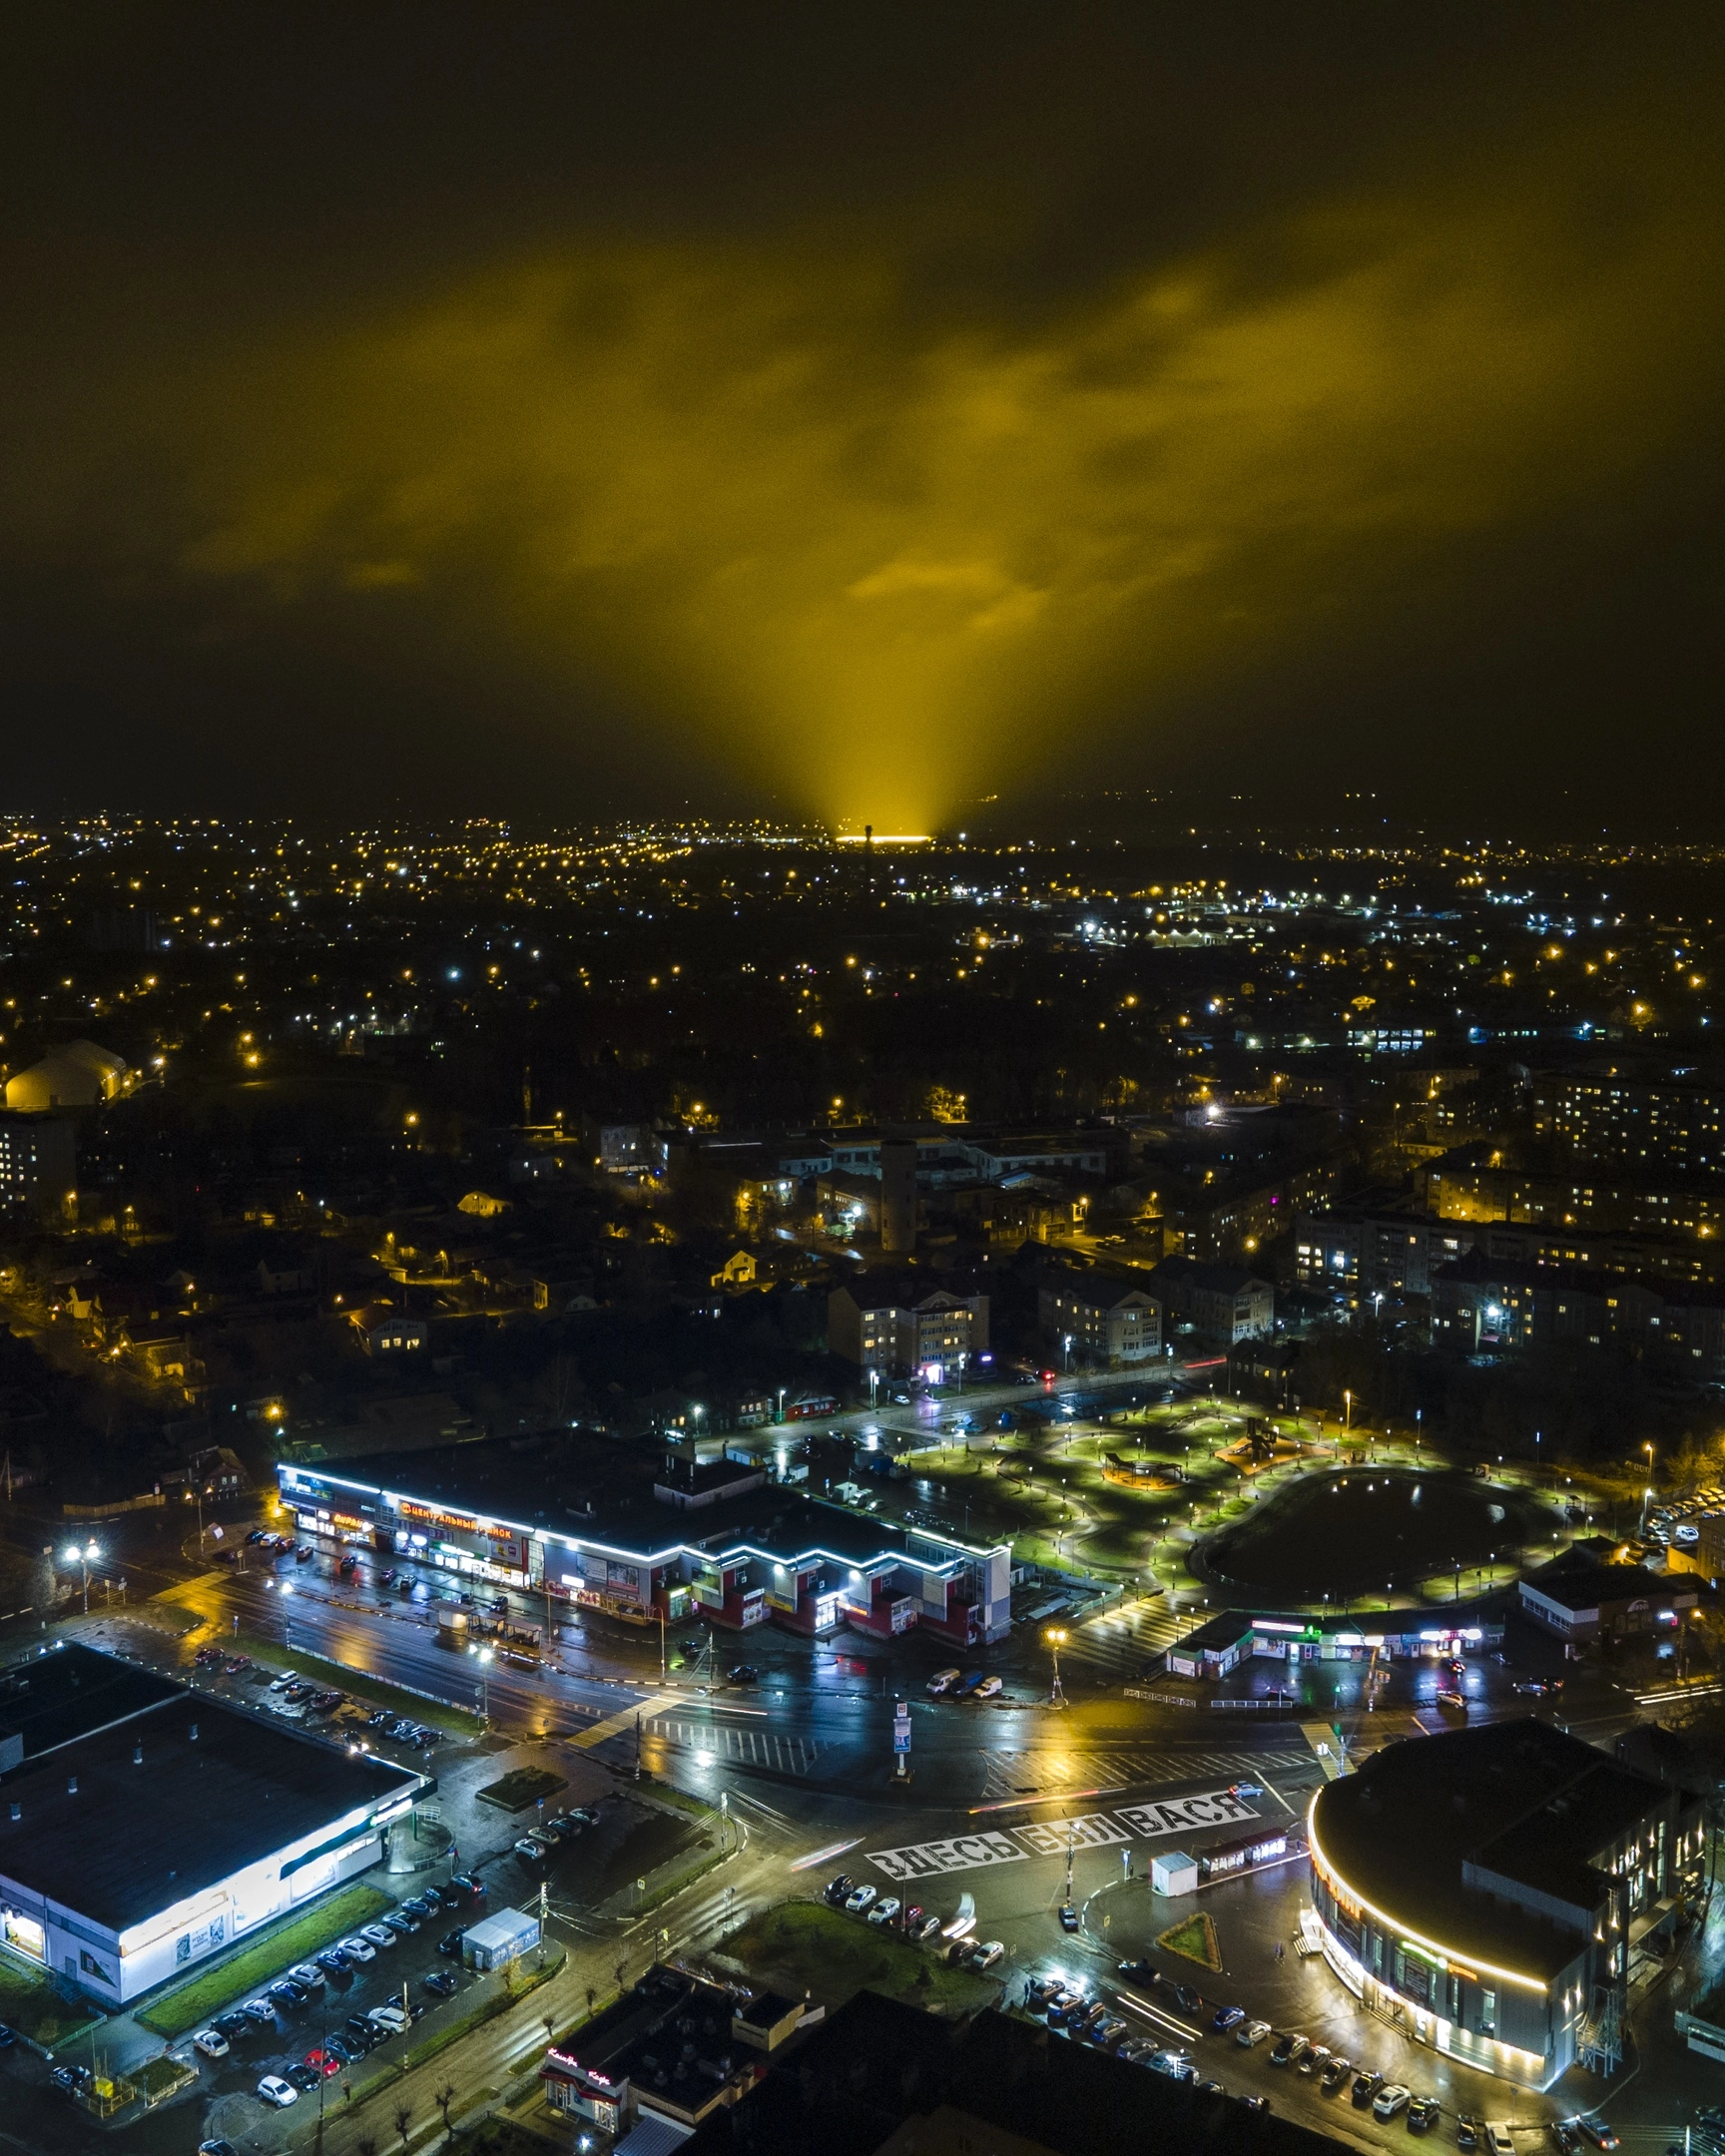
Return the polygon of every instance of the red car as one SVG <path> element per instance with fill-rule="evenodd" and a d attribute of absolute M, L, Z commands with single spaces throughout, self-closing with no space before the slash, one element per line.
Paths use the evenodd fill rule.
<path fill-rule="evenodd" d="M 319 2048 L 315 2048 L 306 2054 L 304 2065 L 313 2072 L 320 2072 L 325 2078 L 341 2072 L 341 2061 L 331 2053 Z"/>

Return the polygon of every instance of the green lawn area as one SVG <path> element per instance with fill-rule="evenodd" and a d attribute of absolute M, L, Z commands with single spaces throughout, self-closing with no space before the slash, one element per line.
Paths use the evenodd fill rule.
<path fill-rule="evenodd" d="M 864 1987 L 928 2009 L 968 2011 L 994 2001 L 1000 1987 L 989 1978 L 945 1966 L 933 1953 L 881 1928 L 818 1902 L 789 1900 L 757 1915 L 744 1928 L 724 1941 L 723 1952 L 743 1964 L 753 1977 L 794 1998 L 808 1991 L 828 2006 L 838 2006 Z"/>
<path fill-rule="evenodd" d="M 362 1697 L 368 1704 L 465 1738 L 478 1735 L 482 1726 L 478 1717 L 372 1678 L 368 1673 L 299 1650 L 288 1651 L 279 1644 L 242 1632 L 236 1639 L 225 1635 L 218 1644 L 250 1655 L 254 1661 L 278 1673 L 288 1667 L 322 1686 Z"/>
<path fill-rule="evenodd" d="M 29 2038 L 51 2048 L 63 2043 L 76 2033 L 92 2026 L 104 2018 L 83 1999 L 66 2000 L 57 1989 L 54 1978 L 47 1972 L 25 1964 L 9 1955 L 0 1956 L 0 2019 Z"/>
<path fill-rule="evenodd" d="M 391 1897 L 371 1886 L 355 1883 L 301 1913 L 280 1919 L 241 1948 L 166 1990 L 137 2016 L 140 2023 L 170 2040 L 203 2024 L 213 2013 L 241 2000 L 281 1974 L 293 1962 L 303 1960 L 392 1905 Z"/>
<path fill-rule="evenodd" d="M 566 1786 L 564 1778 L 540 1767 L 523 1767 L 512 1770 L 495 1782 L 485 1786 L 476 1793 L 479 1799 L 502 1810 L 515 1812 L 551 1795 Z"/>

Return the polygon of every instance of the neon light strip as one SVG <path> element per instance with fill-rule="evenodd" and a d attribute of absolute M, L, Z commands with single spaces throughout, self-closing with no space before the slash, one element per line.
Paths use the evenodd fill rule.
<path fill-rule="evenodd" d="M 658 1551 L 643 1552 L 581 1536 L 572 1538 L 557 1531 L 557 1539 L 569 1546 L 593 1551 L 646 1566 L 661 1566 L 685 1555 L 710 1564 L 741 1556 L 753 1556 L 788 1567 L 821 1559 L 854 1571 L 869 1566 L 910 1564 L 927 1573 L 958 1565 L 966 1558 L 981 1558 L 1009 1552 L 1009 1545 L 971 1546 L 951 1537 L 906 1529 L 906 1540 L 923 1539 L 963 1552 L 963 1557 L 924 1561 L 907 1551 L 885 1550 L 858 1561 L 817 1544 L 785 1557 L 746 1541 L 734 1544 L 717 1553 L 687 1544 L 669 1545 Z M 294 1474 L 370 1494 L 393 1504 L 401 1501 L 398 1493 L 317 1470 L 289 1469 Z M 494 1523 L 526 1539 L 546 1539 L 546 1531 L 501 1519 Z M 424 1506 L 428 1511 L 447 1516 L 447 1508 L 433 1500 L 409 1497 L 408 1502 Z"/>
<path fill-rule="evenodd" d="M 1543 1995 L 1550 1994 L 1547 1981 L 1480 1960 L 1471 1954 L 1460 1952 L 1422 1934 L 1379 1907 L 1350 1886 L 1324 1854 L 1316 1832 L 1315 1817 L 1321 1790 L 1315 1793 L 1308 1814 L 1308 1838 L 1313 1864 L 1336 1892 L 1369 1911 L 1386 1930 L 1398 1933 L 1401 1937 L 1442 1957 L 1446 1963 L 1459 1963 L 1468 1971 L 1479 1970 Z"/>

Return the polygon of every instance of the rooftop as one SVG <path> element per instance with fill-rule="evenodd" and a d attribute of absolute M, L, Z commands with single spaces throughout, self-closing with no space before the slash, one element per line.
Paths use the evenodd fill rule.
<path fill-rule="evenodd" d="M 1669 1606 L 1677 1597 L 1692 1603 L 1696 1598 L 1695 1581 L 1667 1578 L 1638 1565 L 1588 1560 L 1576 1563 L 1567 1552 L 1525 1575 L 1519 1585 L 1572 1612 L 1597 1609 L 1618 1603 L 1657 1599 Z"/>
<path fill-rule="evenodd" d="M 366 1517 L 385 1494 L 635 1558 L 665 1560 L 685 1549 L 715 1554 L 750 1546 L 778 1559 L 824 1552 L 853 1566 L 910 1554 L 929 1571 L 964 1561 L 972 1546 L 859 1515 L 786 1486 L 770 1484 L 687 1511 L 653 1496 L 664 1469 L 663 1453 L 570 1431 L 527 1442 L 509 1438 L 485 1439 L 415 1451 L 362 1456 L 324 1465 L 282 1467 L 285 1491 L 324 1489 Z"/>
<path fill-rule="evenodd" d="M 175 1687 L 173 1696 L 127 1721 L 107 1724 L 6 1775 L 0 1817 L 0 1877 L 120 1933 L 296 1841 L 425 1785 L 425 1778 L 369 1755 L 358 1755 Z"/>
<path fill-rule="evenodd" d="M 70 1642 L 0 1671 L 0 1737 L 21 1736 L 26 1763 L 97 1730 L 129 1719 L 182 1695 L 184 1688 L 167 1677 Z"/>
<path fill-rule="evenodd" d="M 1667 1791 L 1571 1736 L 1529 1718 L 1394 1743 L 1369 1759 L 1357 1773 L 1322 1787 L 1313 1810 L 1313 1846 L 1349 1886 L 1393 1919 L 1463 1955 L 1542 1979 L 1566 1969 L 1578 1950 L 1578 1933 L 1490 1893 L 1474 1881 L 1484 1871 L 1585 1911 L 1597 1906 L 1605 1885 L 1592 1866 L 1607 1846 L 1666 1800 Z"/>
<path fill-rule="evenodd" d="M 1054 2152 L 1054 2156 L 1341 2156 L 1342 2143 L 1276 2114 L 1254 2114 L 1238 2104 L 1208 2105 L 1186 2086 L 992 2009 L 956 2023 L 863 1990 L 797 2046 L 739 2104 L 712 2112 L 686 2149 L 695 2156 L 876 2156 L 876 2151 Z"/>

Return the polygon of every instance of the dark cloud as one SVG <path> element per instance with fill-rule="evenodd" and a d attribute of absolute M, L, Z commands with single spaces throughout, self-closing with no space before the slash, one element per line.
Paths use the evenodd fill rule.
<path fill-rule="evenodd" d="M 335 759 L 358 806 L 391 799 L 597 808 L 695 797 L 896 820 L 939 817 L 971 792 L 1072 781 L 1229 783 L 1241 758 L 1315 793 L 1362 778 L 1414 802 L 1489 785 L 1506 803 L 1597 783 L 1627 725 L 1660 748 L 1641 776 L 1696 807 L 1716 794 L 1720 286 L 1719 24 L 1697 10 L 68 10 L 15 34 L 0 119 L 8 307 L 0 324 L 0 664 L 21 728 L 18 798 L 264 807 L 304 790 L 307 755 Z"/>

